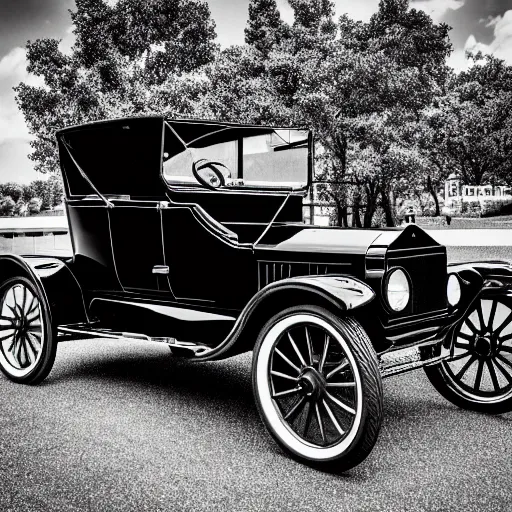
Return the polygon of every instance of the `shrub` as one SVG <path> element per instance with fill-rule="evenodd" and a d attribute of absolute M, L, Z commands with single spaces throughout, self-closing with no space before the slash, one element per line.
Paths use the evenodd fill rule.
<path fill-rule="evenodd" d="M 10 197 L 15 203 L 22 199 L 23 191 L 23 186 L 17 183 L 13 182 L 8 182 L 0 185 L 0 195 L 6 197 Z"/>
<path fill-rule="evenodd" d="M 28 212 L 28 208 L 26 203 L 24 201 L 20 200 L 15 204 L 15 205 L 13 213 L 18 216 L 26 216 Z"/>
<path fill-rule="evenodd" d="M 0 203 L 0 207 L 2 214 L 8 216 L 12 215 L 16 203 L 15 202 L 10 196 L 5 196 Z"/>
<path fill-rule="evenodd" d="M 473 218 L 477 218 L 482 216 L 482 206 L 480 201 L 477 200 L 473 201 L 463 201 L 461 205 L 461 213 L 463 217 Z"/>
<path fill-rule="evenodd" d="M 484 217 L 501 215 L 506 214 L 510 211 L 510 205 L 512 205 L 512 198 L 507 197 L 505 198 L 481 199 L 481 216 Z"/>
<path fill-rule="evenodd" d="M 41 210 L 42 201 L 41 199 L 37 197 L 33 197 L 28 203 L 28 210 L 30 214 L 36 214 L 40 212 Z"/>
<path fill-rule="evenodd" d="M 386 226 L 386 222 L 384 210 L 380 207 L 379 206 L 376 210 L 372 219 L 371 227 L 376 228 L 384 227 Z"/>

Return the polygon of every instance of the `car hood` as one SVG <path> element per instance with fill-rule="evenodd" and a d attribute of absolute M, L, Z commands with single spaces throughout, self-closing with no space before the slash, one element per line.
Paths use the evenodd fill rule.
<path fill-rule="evenodd" d="M 378 238 L 384 235 L 393 239 L 400 235 L 402 231 L 393 231 L 386 233 L 380 230 L 364 229 L 322 228 L 304 226 L 277 226 L 272 228 L 258 245 L 260 249 L 271 249 L 281 252 L 335 253 L 356 254 L 366 254 L 369 247 L 375 243 Z"/>
<path fill-rule="evenodd" d="M 282 225 L 273 227 L 257 245 L 257 249 L 285 252 L 329 253 L 342 254 L 365 255 L 370 247 L 389 248 L 398 249 L 431 246 L 440 246 L 424 230 L 412 224 L 404 229 L 400 228 L 382 229 L 327 228 L 299 225 Z"/>

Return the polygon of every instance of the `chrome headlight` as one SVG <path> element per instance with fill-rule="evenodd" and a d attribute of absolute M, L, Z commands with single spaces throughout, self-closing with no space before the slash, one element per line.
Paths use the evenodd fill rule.
<path fill-rule="evenodd" d="M 388 304 L 393 311 L 400 311 L 404 310 L 409 302 L 410 296 L 410 290 L 409 281 L 404 270 L 397 268 L 388 275 L 386 288 L 385 292 Z"/>
<path fill-rule="evenodd" d="M 461 288 L 459 278 L 455 274 L 451 274 L 448 279 L 447 286 L 447 298 L 450 305 L 454 306 L 458 304 L 461 298 Z"/>

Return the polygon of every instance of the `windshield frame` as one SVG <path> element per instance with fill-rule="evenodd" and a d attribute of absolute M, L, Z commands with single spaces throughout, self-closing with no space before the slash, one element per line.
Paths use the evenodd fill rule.
<path fill-rule="evenodd" d="M 306 193 L 312 184 L 314 154 L 313 135 L 311 130 L 306 128 L 251 125 L 245 125 L 233 123 L 221 123 L 209 121 L 189 120 L 174 120 L 166 119 L 164 125 L 164 139 L 162 143 L 162 157 L 164 157 L 165 140 L 168 129 L 183 148 L 183 152 L 176 152 L 168 158 L 172 158 L 185 151 L 193 152 L 192 146 L 203 139 L 213 137 L 235 129 L 240 132 L 240 137 L 227 139 L 234 141 L 254 135 L 266 134 L 283 130 L 293 130 L 306 132 L 306 136 L 303 140 L 307 145 L 307 173 L 305 185 L 296 187 L 288 185 L 271 184 L 267 185 L 244 183 L 221 187 L 217 190 L 233 192 L 285 192 Z M 170 190 L 188 190 L 192 189 L 205 190 L 204 186 L 197 182 L 189 181 L 170 180 L 164 173 L 164 158 L 162 158 L 161 175 L 162 180 Z M 211 130 L 205 133 L 190 138 L 190 133 L 188 139 L 180 133 L 180 124 L 210 126 Z M 293 142 L 288 145 L 292 147 L 300 142 Z M 215 141 L 211 146 L 225 141 Z"/>

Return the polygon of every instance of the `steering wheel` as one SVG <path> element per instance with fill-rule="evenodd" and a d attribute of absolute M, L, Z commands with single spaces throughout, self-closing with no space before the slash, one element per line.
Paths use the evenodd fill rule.
<path fill-rule="evenodd" d="M 204 158 L 193 162 L 192 167 L 193 175 L 199 183 L 207 188 L 214 190 L 226 185 L 226 177 L 230 177 L 231 174 L 229 169 L 222 163 L 208 160 Z M 227 171 L 224 172 L 219 168 L 223 168 Z"/>

